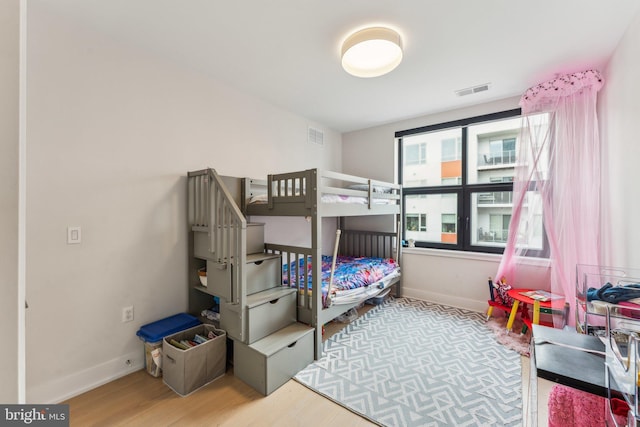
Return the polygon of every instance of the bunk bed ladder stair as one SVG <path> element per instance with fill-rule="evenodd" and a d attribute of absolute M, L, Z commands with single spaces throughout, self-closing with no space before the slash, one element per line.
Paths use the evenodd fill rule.
<path fill-rule="evenodd" d="M 247 272 L 245 286 L 247 294 L 243 308 L 226 303 L 221 303 L 221 325 L 234 340 L 233 362 L 235 375 L 263 395 L 268 395 L 289 380 L 313 361 L 313 328 L 296 321 L 296 289 L 282 285 L 281 267 L 282 263 L 280 255 L 261 253 L 247 254 Z M 246 318 L 244 335 L 240 333 L 242 315 Z"/>
<path fill-rule="evenodd" d="M 297 289 L 282 285 L 282 260 L 280 254 L 265 253 L 264 234 L 264 224 L 248 223 L 238 208 L 242 196 L 232 190 L 240 187 L 238 178 L 220 177 L 211 168 L 203 171 L 189 173 L 189 219 L 193 235 L 193 259 L 206 262 L 207 276 L 207 287 L 197 286 L 197 290 L 210 295 L 220 297 L 220 326 L 233 341 L 233 354 L 234 374 L 262 394 L 267 395 L 282 385 L 313 361 L 314 343 L 314 328 L 297 322 Z M 246 233 L 238 232 L 245 223 Z M 232 242 L 223 247 L 218 242 Z M 190 296 L 190 311 L 194 311 L 192 305 Z"/>

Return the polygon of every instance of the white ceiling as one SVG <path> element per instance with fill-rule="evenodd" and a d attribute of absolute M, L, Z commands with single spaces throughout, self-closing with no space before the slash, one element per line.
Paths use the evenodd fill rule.
<path fill-rule="evenodd" d="M 27 7 L 44 7 L 48 12 L 67 16 L 121 41 L 209 75 L 229 85 L 340 132 L 357 130 L 403 119 L 522 94 L 530 86 L 562 73 L 592 68 L 602 69 L 631 21 L 640 9 L 638 0 L 311 0 L 30 0 Z M 402 35 L 405 50 L 403 63 L 390 74 L 373 79 L 360 79 L 347 74 L 340 68 L 340 43 L 353 31 L 369 25 L 390 26 Z M 485 83 L 491 83 L 489 91 L 458 98 L 453 91 Z"/>

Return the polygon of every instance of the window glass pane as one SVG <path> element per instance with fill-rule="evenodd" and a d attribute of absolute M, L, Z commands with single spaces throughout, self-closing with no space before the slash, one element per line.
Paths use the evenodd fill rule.
<path fill-rule="evenodd" d="M 497 191 L 495 192 L 478 192 L 472 193 L 471 212 L 471 245 L 499 247 L 505 247 L 508 235 L 508 229 L 512 208 L 512 191 Z"/>
<path fill-rule="evenodd" d="M 444 194 L 407 195 L 405 199 L 405 236 L 406 240 L 413 239 L 418 242 L 426 242 L 452 244 L 457 244 L 457 196 L 454 192 Z"/>
<path fill-rule="evenodd" d="M 540 251 L 544 249 L 543 209 L 542 197 L 538 191 L 528 191 L 524 198 L 520 224 L 517 237 L 516 244 L 518 248 L 537 251 Z M 524 218 L 529 218 L 529 220 L 524 220 Z"/>
<path fill-rule="evenodd" d="M 462 177 L 461 144 L 462 132 L 460 128 L 407 136 L 402 139 L 403 153 L 402 178 L 404 188 L 450 185 L 460 185 Z"/>
<path fill-rule="evenodd" d="M 517 145 L 521 124 L 521 118 L 510 119 L 473 125 L 468 127 L 467 141 L 468 157 L 468 184 L 513 181 L 517 150 Z"/>
<path fill-rule="evenodd" d="M 478 246 L 505 247 L 507 242 L 509 225 L 511 219 L 513 196 L 512 191 L 498 191 L 494 192 L 478 192 L 472 193 L 471 214 L 471 244 Z M 523 207 L 522 218 L 528 217 L 528 211 L 533 210 L 533 219 L 530 224 L 523 220 L 518 232 L 517 243 L 519 247 L 536 250 L 543 250 L 543 236 L 541 198 L 539 193 L 531 191 L 525 197 Z"/>

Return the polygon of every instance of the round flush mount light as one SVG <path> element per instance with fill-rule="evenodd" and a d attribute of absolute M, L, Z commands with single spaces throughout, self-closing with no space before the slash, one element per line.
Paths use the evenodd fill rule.
<path fill-rule="evenodd" d="M 380 27 L 371 27 L 356 32 L 351 35 L 344 41 L 341 52 L 342 60 L 342 65 L 346 72 L 355 76 L 367 78 L 380 76 L 386 74 L 396 68 L 402 60 L 403 54 L 400 35 L 395 31 L 388 28 Z"/>

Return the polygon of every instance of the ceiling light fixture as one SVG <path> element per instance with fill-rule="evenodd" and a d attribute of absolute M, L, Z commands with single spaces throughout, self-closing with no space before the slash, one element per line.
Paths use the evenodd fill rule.
<path fill-rule="evenodd" d="M 358 77 L 376 77 L 386 74 L 396 68 L 402 60 L 403 54 L 400 35 L 395 31 L 388 28 L 380 27 L 371 27 L 356 32 L 351 35 L 344 41 L 341 52 L 342 58 L 342 66 L 348 73 Z"/>

